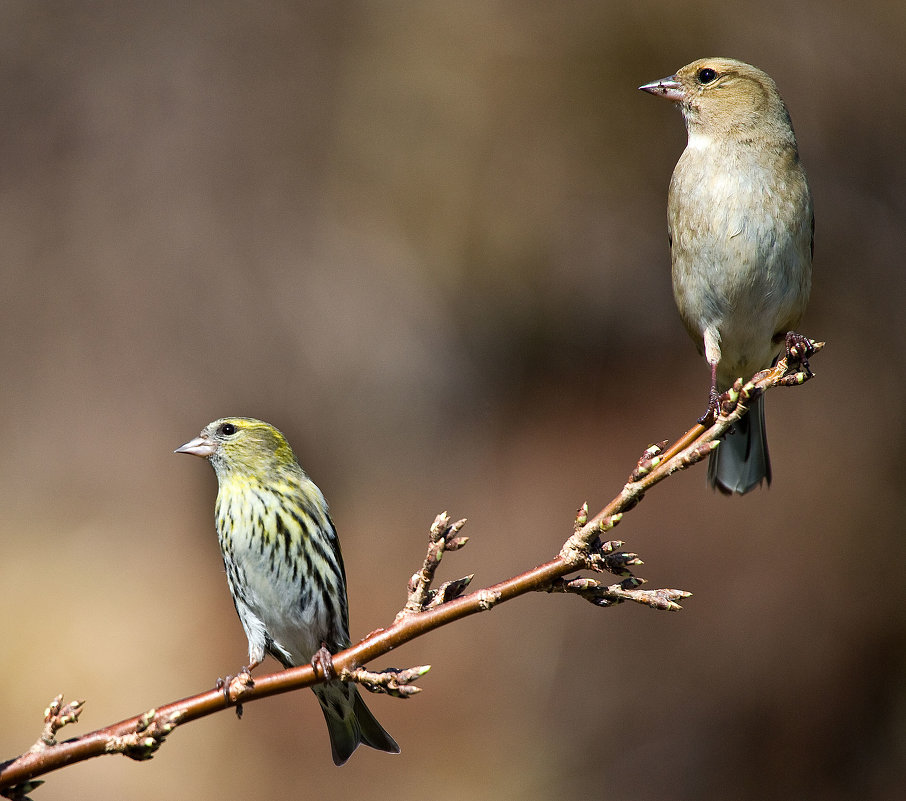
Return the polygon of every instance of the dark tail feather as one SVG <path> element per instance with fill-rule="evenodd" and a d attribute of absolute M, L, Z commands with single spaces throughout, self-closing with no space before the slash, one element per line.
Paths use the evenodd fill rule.
<path fill-rule="evenodd" d="M 400 753 L 400 747 L 396 742 L 375 718 L 356 689 L 354 696 L 354 714 L 358 722 L 362 742 L 367 745 L 377 750 L 395 754 Z"/>
<path fill-rule="evenodd" d="M 390 753 L 399 753 L 400 749 L 397 743 L 381 726 L 368 708 L 354 685 L 334 682 L 312 688 L 320 701 L 329 732 L 333 759 L 337 766 L 344 764 L 359 745 L 363 743 L 373 748 Z"/>
<path fill-rule="evenodd" d="M 735 424 L 732 431 L 724 437 L 720 445 L 709 457 L 708 479 L 709 485 L 726 494 L 744 494 L 758 486 L 766 479 L 769 485 L 771 481 L 771 471 L 764 420 L 764 397 L 762 394 L 753 402 L 747 414 Z"/>

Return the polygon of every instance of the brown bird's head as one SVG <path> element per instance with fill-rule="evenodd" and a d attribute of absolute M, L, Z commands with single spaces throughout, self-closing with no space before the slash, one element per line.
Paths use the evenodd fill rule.
<path fill-rule="evenodd" d="M 674 75 L 640 86 L 639 89 L 672 101 L 681 107 L 690 137 L 698 136 L 740 140 L 769 138 L 795 145 L 790 118 L 776 85 L 766 73 L 755 67 L 740 61 L 726 58 L 713 57 L 700 59 L 683 67 Z"/>

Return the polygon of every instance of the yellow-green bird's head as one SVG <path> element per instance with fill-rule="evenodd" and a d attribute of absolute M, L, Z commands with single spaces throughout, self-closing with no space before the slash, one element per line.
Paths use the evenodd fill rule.
<path fill-rule="evenodd" d="M 210 423 L 201 432 L 199 436 L 176 449 L 175 453 L 186 453 L 209 459 L 220 481 L 228 477 L 253 477 L 264 483 L 293 474 L 305 477 L 292 450 L 283 434 L 272 425 L 257 419 L 242 417 L 225 417 Z"/>

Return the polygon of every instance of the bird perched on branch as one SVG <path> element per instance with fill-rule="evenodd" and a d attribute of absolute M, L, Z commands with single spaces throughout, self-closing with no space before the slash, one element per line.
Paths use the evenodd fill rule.
<path fill-rule="evenodd" d="M 232 417 L 211 422 L 200 435 L 175 451 L 209 459 L 220 484 L 215 507 L 216 527 L 233 602 L 248 639 L 250 664 L 242 671 L 247 674 L 269 654 L 286 667 L 308 664 L 325 647 L 332 654 L 349 646 L 346 579 L 338 538 L 323 494 L 302 470 L 284 436 L 275 427 L 254 418 Z M 370 713 L 354 684 L 333 681 L 313 687 L 327 723 L 334 762 L 341 766 L 360 743 L 391 753 L 399 753 L 399 746 Z"/>
<path fill-rule="evenodd" d="M 814 223 L 812 201 L 789 115 L 773 79 L 753 66 L 727 58 L 704 58 L 681 68 L 676 74 L 638 88 L 678 104 L 684 116 L 689 142 L 673 171 L 668 198 L 668 223 L 674 295 L 683 322 L 711 367 L 710 412 L 716 409 L 718 395 L 740 377 L 746 378 L 772 364 L 803 314 L 810 294 Z M 710 458 L 708 483 L 726 493 L 744 494 L 772 477 L 764 426 L 763 396 L 759 396 Z"/>

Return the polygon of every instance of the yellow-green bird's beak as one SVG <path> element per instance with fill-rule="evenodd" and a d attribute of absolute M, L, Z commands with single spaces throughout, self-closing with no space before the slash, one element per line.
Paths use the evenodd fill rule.
<path fill-rule="evenodd" d="M 213 440 L 206 436 L 200 435 L 175 450 L 174 453 L 185 453 L 198 456 L 202 458 L 206 458 L 212 455 L 216 449 L 217 445 Z"/>

